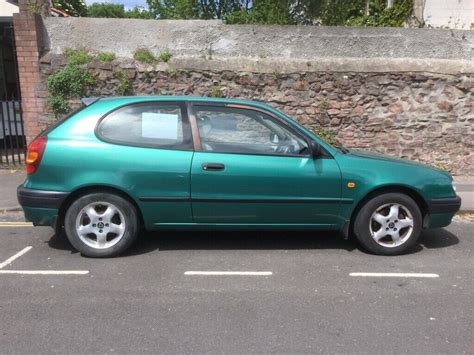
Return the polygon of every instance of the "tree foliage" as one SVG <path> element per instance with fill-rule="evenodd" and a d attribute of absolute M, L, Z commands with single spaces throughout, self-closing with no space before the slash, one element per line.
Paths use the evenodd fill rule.
<path fill-rule="evenodd" d="M 71 16 L 86 16 L 87 12 L 87 8 L 84 1 L 82 0 L 53 0 L 53 6 L 58 9 L 70 15 Z"/>
<path fill-rule="evenodd" d="M 131 9 L 126 10 L 123 4 L 105 3 L 94 3 L 89 6 L 86 6 L 83 0 L 53 0 L 53 6 L 58 9 L 72 16 L 74 16 L 108 18 L 131 18 L 150 19 L 154 19 L 155 17 L 152 13 L 142 8 L 137 6 Z"/>
<path fill-rule="evenodd" d="M 226 24 L 307 24 L 369 26 L 401 26 L 407 16 L 411 14 L 413 0 L 395 0 L 393 8 L 387 9 L 385 0 L 147 0 L 150 10 L 156 18 L 167 19 L 223 19 Z"/>
<path fill-rule="evenodd" d="M 406 18 L 411 15 L 413 7 L 413 0 L 394 0 L 394 6 L 387 9 L 387 0 L 147 0 L 149 10 L 137 7 L 127 11 L 122 4 L 106 3 L 94 3 L 87 8 L 82 0 L 54 0 L 54 6 L 74 16 L 154 19 L 221 19 L 228 24 L 317 24 L 337 26 L 402 26 Z"/>
<path fill-rule="evenodd" d="M 157 18 L 166 19 L 221 19 L 225 15 L 232 12 L 237 11 L 243 8 L 250 8 L 251 4 L 250 0 L 243 1 L 239 0 L 147 0 L 150 10 Z"/>
<path fill-rule="evenodd" d="M 144 9 L 137 6 L 129 10 L 125 10 L 124 4 L 104 3 L 94 3 L 87 7 L 87 17 L 110 18 L 130 18 L 149 19 L 153 19 L 154 15 L 150 12 Z"/>
<path fill-rule="evenodd" d="M 345 21 L 345 24 L 351 26 L 365 26 L 388 27 L 399 27 L 403 25 L 407 17 L 411 15 L 413 10 L 413 4 L 412 0 L 402 0 L 396 1 L 393 7 L 387 8 L 385 0 L 374 0 L 369 3 L 369 14 L 363 14 L 358 16 L 350 17 Z"/>

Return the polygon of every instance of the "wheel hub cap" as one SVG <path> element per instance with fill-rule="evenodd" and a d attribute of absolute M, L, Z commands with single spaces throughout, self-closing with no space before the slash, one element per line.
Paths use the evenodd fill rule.
<path fill-rule="evenodd" d="M 372 215 L 370 221 L 370 232 L 373 239 L 381 246 L 390 248 L 399 246 L 405 243 L 409 239 L 413 232 L 413 218 L 411 213 L 407 207 L 397 203 L 381 205 Z"/>
<path fill-rule="evenodd" d="M 108 202 L 97 202 L 86 205 L 79 213 L 76 220 L 76 231 L 81 241 L 90 247 L 97 249 L 106 249 L 114 246 L 123 238 L 126 228 L 124 215 L 118 207 Z"/>

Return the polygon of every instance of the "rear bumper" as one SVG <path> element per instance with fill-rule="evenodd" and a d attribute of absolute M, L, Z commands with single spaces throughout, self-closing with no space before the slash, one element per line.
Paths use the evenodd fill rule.
<path fill-rule="evenodd" d="M 56 222 L 60 207 L 69 194 L 68 192 L 32 189 L 26 188 L 21 184 L 17 189 L 17 198 L 19 203 L 23 209 L 26 220 L 31 222 L 36 226 L 52 226 L 54 229 Z"/>
<path fill-rule="evenodd" d="M 455 213 L 460 209 L 461 203 L 461 198 L 458 196 L 451 198 L 435 199 L 427 200 L 428 210 L 430 214 L 453 213 Z"/>
<path fill-rule="evenodd" d="M 39 208 L 52 209 L 59 209 L 61 205 L 70 193 L 67 192 L 31 189 L 26 188 L 21 184 L 17 189 L 17 197 L 19 204 L 23 207 Z"/>

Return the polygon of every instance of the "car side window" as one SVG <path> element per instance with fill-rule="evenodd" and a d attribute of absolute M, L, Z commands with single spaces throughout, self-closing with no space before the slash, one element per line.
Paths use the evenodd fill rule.
<path fill-rule="evenodd" d="M 305 140 L 290 130 L 270 116 L 262 112 L 253 110 L 222 107 L 195 106 L 194 110 L 200 135 L 202 150 L 210 152 L 253 154 L 299 156 L 309 155 L 309 149 Z"/>
<path fill-rule="evenodd" d="M 100 122 L 97 132 L 99 137 L 106 141 L 113 143 L 137 146 L 142 146 L 172 149 L 192 149 L 191 132 L 189 123 L 181 105 L 165 103 L 140 103 L 123 107 L 111 113 Z"/>

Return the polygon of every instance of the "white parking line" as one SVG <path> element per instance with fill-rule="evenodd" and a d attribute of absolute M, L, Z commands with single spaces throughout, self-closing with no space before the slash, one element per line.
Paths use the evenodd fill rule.
<path fill-rule="evenodd" d="M 255 271 L 187 271 L 183 274 L 189 276 L 193 275 L 208 276 L 268 276 L 272 275 L 272 272 L 268 271 L 261 271 L 259 272 Z"/>
<path fill-rule="evenodd" d="M 439 274 L 429 273 L 375 273 L 359 272 L 349 273 L 350 276 L 361 277 L 401 277 L 408 278 L 406 277 L 419 278 L 439 278 Z"/>
<path fill-rule="evenodd" d="M 0 274 L 13 274 L 36 275 L 85 275 L 90 272 L 86 270 L 1 270 L 3 268 L 11 264 L 15 260 L 23 255 L 32 249 L 32 246 L 28 246 L 22 250 L 6 260 L 2 263 L 0 265 Z"/>
<path fill-rule="evenodd" d="M 28 246 L 16 254 L 9 258 L 7 260 L 0 264 L 0 269 L 1 269 L 10 264 L 16 259 L 28 252 L 28 251 L 32 249 L 32 247 L 30 246 Z"/>
<path fill-rule="evenodd" d="M 89 271 L 85 270 L 76 270 L 78 271 L 72 270 L 71 271 L 65 270 L 0 270 L 0 274 L 15 274 L 36 275 L 85 275 L 89 273 Z"/>

